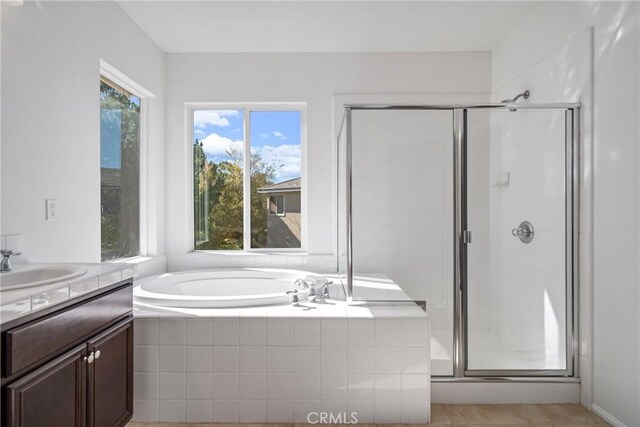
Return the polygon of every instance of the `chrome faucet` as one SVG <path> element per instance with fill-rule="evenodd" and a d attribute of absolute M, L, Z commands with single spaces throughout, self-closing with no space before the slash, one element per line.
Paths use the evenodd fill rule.
<path fill-rule="evenodd" d="M 7 249 L 2 249 L 1 248 L 0 253 L 3 257 L 1 262 L 0 263 L 0 272 L 8 272 L 12 270 L 12 267 L 10 262 L 10 258 L 13 256 L 21 255 L 21 252 L 15 252 L 11 250 Z"/>
<path fill-rule="evenodd" d="M 318 282 L 322 284 L 320 292 L 317 291 L 314 282 L 299 278 L 294 282 L 297 289 L 292 291 L 288 291 L 287 294 L 292 294 L 292 302 L 294 306 L 298 306 L 300 301 L 304 298 L 304 299 L 314 303 L 321 304 L 325 303 L 330 296 L 328 287 L 334 283 L 326 280 Z M 301 298 L 298 294 L 299 290 L 306 292 L 306 299 L 304 296 Z"/>
<path fill-rule="evenodd" d="M 298 290 L 294 290 L 290 291 L 287 291 L 286 294 L 290 294 L 291 296 L 291 301 L 293 306 L 299 307 L 300 305 L 300 299 L 298 295 Z"/>
<path fill-rule="evenodd" d="M 333 283 L 332 281 L 327 281 L 323 283 L 320 296 L 320 299 L 324 301 L 324 300 L 329 299 L 330 295 L 329 294 L 329 286 L 334 284 Z"/>
<path fill-rule="evenodd" d="M 298 279 L 295 281 L 295 285 L 299 288 L 307 291 L 307 294 L 309 298 L 310 299 L 317 296 L 317 293 L 315 287 L 313 283 L 310 283 L 303 279 Z"/>

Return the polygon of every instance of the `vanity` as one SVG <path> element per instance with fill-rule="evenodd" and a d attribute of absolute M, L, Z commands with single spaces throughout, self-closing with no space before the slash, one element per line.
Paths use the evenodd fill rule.
<path fill-rule="evenodd" d="M 83 274 L 63 280 L 12 290 L 5 290 L 0 294 L 2 314 L 1 337 L 1 373 L 2 427 L 73 427 L 77 426 L 116 427 L 126 425 L 133 413 L 133 270 L 129 267 L 105 264 L 84 266 Z M 4 276 L 7 283 L 13 283 L 10 275 Z"/>

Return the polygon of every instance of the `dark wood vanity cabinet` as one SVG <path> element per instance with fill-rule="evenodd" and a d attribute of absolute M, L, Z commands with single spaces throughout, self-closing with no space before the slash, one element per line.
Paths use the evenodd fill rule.
<path fill-rule="evenodd" d="M 133 413 L 133 321 L 129 320 L 92 339 L 88 344 L 88 349 L 94 356 L 94 362 L 89 365 L 87 403 L 87 414 L 88 426 L 95 427 L 109 427 L 126 425 Z"/>
<path fill-rule="evenodd" d="M 22 324 L 3 326 L 2 337 L 2 427 L 120 427 L 126 425 L 133 413 L 133 341 L 132 282 L 127 282 L 64 307 L 44 313 L 41 317 L 29 318 Z M 31 339 L 32 345 L 26 346 Z"/>
<path fill-rule="evenodd" d="M 85 425 L 85 402 L 86 374 L 85 351 L 84 346 L 75 349 L 59 357 L 53 361 L 7 386 L 7 403 L 5 407 L 7 418 L 6 426 L 53 427 L 80 427 Z"/>

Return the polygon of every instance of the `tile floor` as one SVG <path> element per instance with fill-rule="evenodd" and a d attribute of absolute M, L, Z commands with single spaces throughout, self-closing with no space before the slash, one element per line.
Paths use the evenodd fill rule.
<path fill-rule="evenodd" d="M 508 405 L 472 405 L 432 404 L 432 421 L 431 426 L 532 426 L 585 427 L 589 426 L 608 425 L 602 419 L 579 404 L 552 404 L 538 405 L 530 404 Z M 185 426 L 186 424 L 174 424 L 168 423 L 154 424 L 130 423 L 126 427 L 172 427 Z M 247 424 L 187 424 L 192 427 L 204 427 L 211 426 L 220 427 L 247 426 Z M 252 427 L 268 426 L 273 427 L 292 427 L 294 424 L 251 424 Z M 394 424 L 376 424 L 375 427 L 390 427 Z M 368 424 L 359 424 L 363 427 Z"/>

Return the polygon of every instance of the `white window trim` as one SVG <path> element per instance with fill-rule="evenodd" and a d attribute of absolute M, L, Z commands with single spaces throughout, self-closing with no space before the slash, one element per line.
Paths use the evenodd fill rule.
<path fill-rule="evenodd" d="M 148 137 L 149 133 L 148 128 L 148 112 L 149 100 L 155 98 L 154 94 L 102 59 L 100 59 L 100 76 L 104 77 L 134 95 L 140 99 L 140 153 L 139 157 L 140 161 L 139 170 L 140 178 L 139 183 L 140 187 L 139 200 L 140 214 L 139 223 L 139 245 L 140 257 L 148 256 L 151 251 L 149 245 L 152 231 L 149 229 L 150 223 L 148 214 L 151 210 L 149 209 L 150 193 L 152 189 L 149 184 L 149 146 Z M 110 262 L 125 262 L 132 258 L 118 258 Z"/>
<path fill-rule="evenodd" d="M 306 102 L 269 102 L 235 103 L 188 102 L 185 105 L 186 142 L 185 146 L 188 151 L 186 170 L 187 193 L 189 202 L 187 210 L 189 219 L 187 229 L 190 252 L 196 251 L 194 244 L 194 237 L 193 163 L 193 151 L 192 146 L 194 139 L 193 127 L 194 128 L 193 118 L 195 110 L 242 110 L 244 119 L 244 131 L 243 152 L 245 165 L 250 164 L 250 152 L 249 148 L 251 143 L 250 132 L 250 111 L 299 111 L 301 116 L 300 122 L 301 132 L 300 138 L 301 148 L 301 215 L 302 223 L 300 248 L 251 248 L 250 209 L 243 209 L 243 250 L 197 250 L 201 252 L 219 254 L 229 253 L 233 254 L 252 253 L 274 254 L 283 253 L 306 253 L 307 243 L 306 239 L 308 226 L 307 192 L 307 181 L 306 177 L 307 165 L 307 125 Z M 243 181 L 243 206 L 249 206 L 250 200 L 250 169 L 245 167 Z"/>

